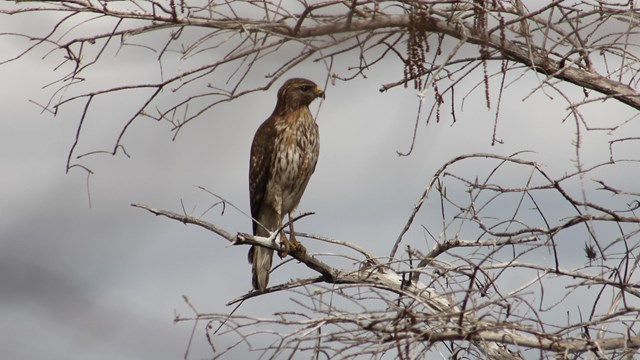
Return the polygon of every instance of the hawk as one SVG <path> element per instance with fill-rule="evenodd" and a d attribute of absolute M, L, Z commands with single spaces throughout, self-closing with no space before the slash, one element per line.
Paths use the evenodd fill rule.
<path fill-rule="evenodd" d="M 288 214 L 290 220 L 294 211 L 298 204 L 314 170 L 319 156 L 319 134 L 316 122 L 308 107 L 313 100 L 319 97 L 324 98 L 324 91 L 312 81 L 300 77 L 287 80 L 278 91 L 275 109 L 269 118 L 260 125 L 254 136 L 251 148 L 249 178 L 251 215 L 253 219 L 253 235 L 266 237 L 281 227 L 284 215 Z M 267 286 L 272 262 L 273 250 L 252 245 L 247 258 L 252 265 L 252 283 L 255 290 L 264 291 Z M 290 221 L 289 228 L 289 241 L 281 231 L 281 247 L 280 256 L 284 257 L 290 252 L 298 251 L 305 252 L 304 247 L 295 239 L 293 225 Z"/>

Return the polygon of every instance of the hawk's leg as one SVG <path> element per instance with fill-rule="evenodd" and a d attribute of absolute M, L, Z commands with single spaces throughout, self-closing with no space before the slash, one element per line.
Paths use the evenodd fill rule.
<path fill-rule="evenodd" d="M 289 241 L 286 237 L 284 233 L 284 230 L 280 230 L 280 249 L 278 252 L 279 257 L 282 258 L 286 257 L 288 255 L 291 248 L 291 245 Z M 282 217 L 279 211 L 278 213 L 278 220 L 277 227 L 279 230 L 282 226 Z"/>
<path fill-rule="evenodd" d="M 282 258 L 286 257 L 288 255 L 291 248 L 291 244 L 287 239 L 284 233 L 284 231 L 281 231 L 280 236 L 280 249 L 278 252 L 279 257 Z"/>
<path fill-rule="evenodd" d="M 306 249 L 301 243 L 296 240 L 295 235 L 293 224 L 293 221 L 291 221 L 292 213 L 289 213 L 289 238 L 288 240 L 282 231 L 280 235 L 281 237 L 281 248 L 277 254 L 282 258 L 286 257 L 290 252 L 298 254 L 300 256 L 306 256 Z"/>
<path fill-rule="evenodd" d="M 299 243 L 295 237 L 294 224 L 292 220 L 292 211 L 288 214 L 289 216 L 289 251 L 294 253 L 298 253 L 299 256 L 304 257 L 306 254 L 306 249 L 300 242 Z"/>

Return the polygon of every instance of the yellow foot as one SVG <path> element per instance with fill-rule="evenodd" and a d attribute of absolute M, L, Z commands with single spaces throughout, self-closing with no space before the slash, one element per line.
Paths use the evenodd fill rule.
<path fill-rule="evenodd" d="M 280 249 L 278 252 L 279 257 L 282 258 L 286 257 L 288 255 L 291 248 L 291 244 L 287 239 L 283 232 L 282 234 L 281 232 L 281 237 L 280 241 L 281 245 L 280 244 Z"/>
<path fill-rule="evenodd" d="M 294 235 L 290 234 L 289 240 L 288 241 L 283 233 L 281 236 L 281 249 L 278 253 L 281 258 L 285 257 L 290 253 L 296 254 L 300 257 L 306 256 L 306 249 L 301 243 L 297 241 Z"/>
<path fill-rule="evenodd" d="M 299 242 L 297 240 L 293 234 L 290 235 L 289 244 L 289 251 L 292 253 L 296 254 L 301 257 L 304 257 L 306 254 L 306 248 Z"/>

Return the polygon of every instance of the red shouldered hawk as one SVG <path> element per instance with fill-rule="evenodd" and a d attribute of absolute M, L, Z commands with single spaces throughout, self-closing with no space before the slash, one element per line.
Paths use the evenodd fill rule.
<path fill-rule="evenodd" d="M 325 98 L 323 90 L 312 81 L 300 78 L 294 78 L 285 82 L 279 90 L 277 96 L 277 103 L 272 114 L 257 130 L 252 143 L 249 173 L 250 203 L 254 235 L 268 237 L 270 233 L 281 227 L 284 215 L 288 214 L 290 220 L 315 169 L 319 154 L 319 136 L 318 127 L 308 107 L 313 100 L 319 97 Z M 255 290 L 264 291 L 267 286 L 272 263 L 273 250 L 252 245 L 248 255 L 249 261 L 253 267 L 252 285 Z M 295 239 L 293 225 L 291 221 L 289 240 L 281 233 L 281 257 L 286 256 L 289 251 L 305 251 L 303 246 Z"/>

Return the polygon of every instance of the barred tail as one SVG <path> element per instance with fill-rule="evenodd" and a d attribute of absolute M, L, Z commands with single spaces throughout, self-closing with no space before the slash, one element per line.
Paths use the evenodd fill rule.
<path fill-rule="evenodd" d="M 252 246 L 249 252 L 249 261 L 252 265 L 252 280 L 253 288 L 258 291 L 263 291 L 266 289 L 272 264 L 273 250 L 257 246 Z"/>

